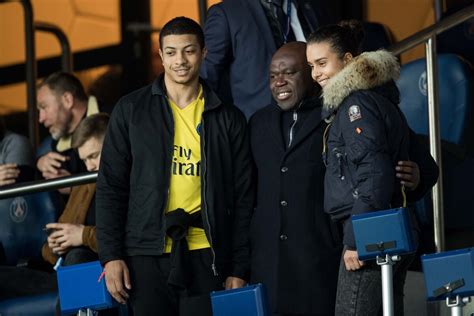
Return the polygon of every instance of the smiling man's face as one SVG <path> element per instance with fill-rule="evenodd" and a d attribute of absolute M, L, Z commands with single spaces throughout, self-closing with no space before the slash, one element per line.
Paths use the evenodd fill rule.
<path fill-rule="evenodd" d="M 310 75 L 310 70 L 305 57 L 305 50 L 303 45 L 286 45 L 276 52 L 272 59 L 270 67 L 270 87 L 273 98 L 276 100 L 279 107 L 284 110 L 289 110 L 296 106 L 309 92 L 313 84 Z"/>
<path fill-rule="evenodd" d="M 197 37 L 192 34 L 184 34 L 182 35 L 167 35 L 162 40 L 163 47 L 160 49 L 160 53 L 163 63 L 165 74 L 174 82 L 180 84 L 187 84 L 197 79 L 199 75 L 200 66 L 206 54 L 206 49 L 200 47 Z"/>

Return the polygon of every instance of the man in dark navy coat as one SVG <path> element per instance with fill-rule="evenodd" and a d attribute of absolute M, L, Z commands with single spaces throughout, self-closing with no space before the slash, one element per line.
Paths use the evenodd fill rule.
<path fill-rule="evenodd" d="M 275 51 L 285 43 L 296 40 L 305 41 L 307 37 L 321 25 L 336 22 L 329 13 L 337 10 L 328 8 L 330 2 L 317 0 L 225 0 L 209 8 L 204 32 L 208 53 L 201 67 L 201 75 L 218 94 L 221 99 L 240 108 L 248 118 L 256 111 L 264 106 L 273 102 L 268 86 L 268 67 Z"/>
<path fill-rule="evenodd" d="M 274 313 L 281 315 L 333 315 L 340 255 L 342 249 L 337 228 L 323 211 L 323 182 L 325 169 L 321 156 L 323 135 L 326 125 L 325 121 L 321 118 L 321 106 L 318 96 L 318 90 L 312 81 L 305 54 L 306 44 L 299 42 L 293 42 L 285 45 L 278 50 L 273 57 L 270 69 L 270 91 L 278 106 L 270 105 L 256 112 L 250 121 L 252 151 L 258 171 L 257 206 L 251 222 L 251 278 L 253 282 L 262 282 L 267 286 L 271 307 Z"/>

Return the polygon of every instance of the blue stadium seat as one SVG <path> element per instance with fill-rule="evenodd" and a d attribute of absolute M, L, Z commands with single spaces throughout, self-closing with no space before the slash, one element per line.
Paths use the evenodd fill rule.
<path fill-rule="evenodd" d="M 30 195 L 0 200 L 0 245 L 3 251 L 3 259 L 1 264 L 12 265 L 16 265 L 26 263 L 28 259 L 41 257 L 41 248 L 47 236 L 43 229 L 47 223 L 57 221 L 58 211 L 55 192 L 44 192 Z M 57 298 L 57 292 L 45 295 L 29 296 L 14 299 L 6 300 L 0 302 L 0 315 L 50 315 L 54 314 Z"/>
<path fill-rule="evenodd" d="M 438 60 L 439 98 L 441 126 L 441 139 L 448 142 L 461 145 L 466 143 L 466 132 L 470 116 L 474 91 L 472 89 L 472 71 L 467 63 L 457 56 L 452 54 L 439 54 Z M 402 66 L 401 71 L 400 78 L 397 83 L 401 94 L 400 107 L 405 114 L 410 126 L 417 134 L 428 135 L 428 118 L 427 91 L 426 62 L 424 58 L 412 62 Z"/>
<path fill-rule="evenodd" d="M 474 97 L 472 68 L 462 58 L 452 54 L 438 54 L 438 63 L 440 135 L 441 134 L 444 183 L 444 211 L 446 228 L 452 230 L 468 230 L 474 228 L 474 200 L 471 187 L 474 176 L 474 160 L 469 153 L 472 149 L 473 137 L 472 133 Z M 397 83 L 400 90 L 401 98 L 400 106 L 406 117 L 411 128 L 417 133 L 423 135 L 428 135 L 428 110 L 426 76 L 426 63 L 423 59 L 414 61 L 402 66 L 400 78 Z M 432 225 L 432 204 L 429 196 L 416 204 L 415 208 L 422 225 Z"/>
<path fill-rule="evenodd" d="M 0 200 L 0 245 L 3 250 L 4 256 L 2 264 L 12 265 L 16 265 L 31 258 L 39 257 L 41 254 L 41 248 L 47 237 L 43 229 L 46 224 L 57 220 L 58 212 L 57 206 L 58 204 L 54 199 L 58 196 L 53 192 L 44 192 L 31 195 Z"/>

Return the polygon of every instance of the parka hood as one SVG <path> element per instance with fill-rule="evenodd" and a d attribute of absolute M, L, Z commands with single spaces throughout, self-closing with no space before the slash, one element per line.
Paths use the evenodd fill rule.
<path fill-rule="evenodd" d="M 394 55 L 384 50 L 380 50 L 373 52 L 366 52 L 356 57 L 327 83 L 323 90 L 322 94 L 324 110 L 328 112 L 332 112 L 336 110 L 345 98 L 355 91 L 371 89 L 381 86 L 389 86 L 391 90 L 396 89 L 393 81 L 399 77 L 400 71 L 400 67 L 398 61 Z M 396 95 L 391 91 L 388 96 L 394 103 L 398 103 L 398 94 Z"/>

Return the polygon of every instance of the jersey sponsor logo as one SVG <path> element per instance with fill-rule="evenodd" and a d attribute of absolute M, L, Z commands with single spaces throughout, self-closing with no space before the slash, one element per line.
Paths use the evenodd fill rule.
<path fill-rule="evenodd" d="M 13 222 L 20 223 L 24 221 L 28 213 L 28 206 L 26 200 L 22 197 L 17 197 L 11 202 L 10 207 L 10 216 Z"/>
<path fill-rule="evenodd" d="M 191 161 L 192 151 L 190 148 L 185 148 L 181 146 L 174 145 L 174 152 L 172 166 L 172 171 L 173 175 L 188 176 L 195 176 L 199 177 L 201 169 L 200 161 L 194 162 Z"/>
<path fill-rule="evenodd" d="M 358 105 L 351 105 L 348 111 L 350 122 L 352 122 L 362 118 L 360 108 Z"/>

